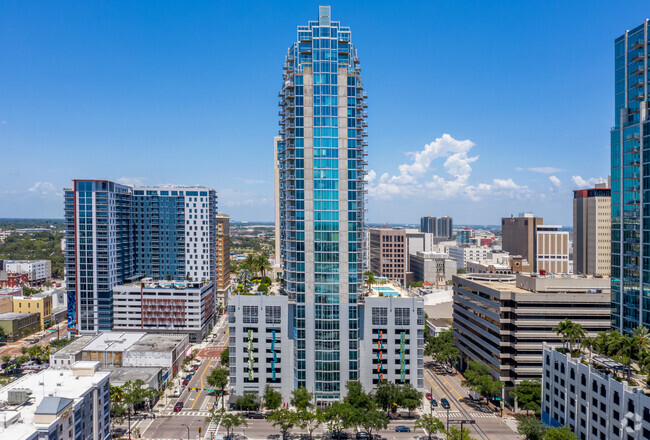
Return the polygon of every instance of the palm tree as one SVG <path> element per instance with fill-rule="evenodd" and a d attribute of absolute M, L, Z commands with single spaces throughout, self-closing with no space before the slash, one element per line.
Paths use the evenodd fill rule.
<path fill-rule="evenodd" d="M 586 332 L 581 324 L 576 323 L 572 323 L 569 333 L 570 342 L 571 346 L 571 351 L 573 351 L 573 345 L 575 342 L 578 346 L 579 351 L 583 341 L 586 335 Z"/>
<path fill-rule="evenodd" d="M 364 274 L 366 277 L 366 281 L 365 281 L 369 288 L 370 288 L 370 286 L 376 282 L 375 277 L 372 271 L 368 270 L 369 271 L 364 272 Z"/>
<path fill-rule="evenodd" d="M 252 274 L 257 274 L 259 271 L 259 267 L 254 254 L 248 254 L 245 258 L 241 263 L 239 267 L 241 268 L 239 269 L 245 269 L 249 270 Z"/>
<path fill-rule="evenodd" d="M 560 321 L 557 326 L 553 328 L 553 332 L 560 336 L 562 341 L 563 347 L 563 351 L 566 351 L 566 344 L 570 339 L 569 335 L 573 326 L 574 326 L 573 322 L 567 318 L 563 321 Z"/>
<path fill-rule="evenodd" d="M 596 338 L 592 338 L 592 337 L 587 336 L 583 339 L 582 344 L 582 346 L 587 349 L 589 350 L 589 359 L 593 358 L 592 357 L 592 350 L 595 344 L 595 342 Z"/>
<path fill-rule="evenodd" d="M 254 259 L 257 268 L 261 271 L 262 277 L 266 276 L 266 271 L 270 271 L 272 268 L 267 255 L 264 253 L 260 253 L 256 255 L 255 254 Z"/>
<path fill-rule="evenodd" d="M 241 283 L 244 287 L 244 291 L 247 292 L 248 290 L 248 284 L 252 278 L 252 274 L 250 270 L 246 268 L 241 268 L 238 273 L 237 278 L 238 283 Z"/>
<path fill-rule="evenodd" d="M 646 354 L 650 353 L 650 333 L 647 327 L 643 326 L 644 325 L 640 325 L 635 328 L 633 332 L 633 336 L 636 340 L 639 350 L 642 354 Z"/>
<path fill-rule="evenodd" d="M 631 371 L 631 367 L 632 353 L 635 347 L 635 340 L 631 337 L 625 335 L 616 342 L 618 342 L 616 354 L 617 356 L 621 356 L 625 362 L 627 366 L 627 379 L 629 382 Z"/>

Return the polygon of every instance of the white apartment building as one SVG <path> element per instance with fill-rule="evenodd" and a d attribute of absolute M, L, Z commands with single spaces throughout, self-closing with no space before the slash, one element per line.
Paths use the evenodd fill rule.
<path fill-rule="evenodd" d="M 147 279 L 137 283 L 127 284 L 115 287 L 113 293 L 113 309 L 114 319 L 113 330 L 118 331 L 145 331 L 159 333 L 188 334 L 191 342 L 201 342 L 214 325 L 215 317 L 214 309 L 215 305 L 214 297 L 215 293 L 214 282 L 162 281 L 154 281 Z"/>
<path fill-rule="evenodd" d="M 422 300 L 396 287 L 392 287 L 394 292 L 398 292 L 399 296 L 383 296 L 382 292 L 373 289 L 360 305 L 361 324 L 363 329 L 360 350 L 360 381 L 366 390 L 372 390 L 383 380 L 393 383 L 409 383 L 419 390 L 424 389 L 424 367 L 423 363 L 425 314 Z"/>
<path fill-rule="evenodd" d="M 465 262 L 468 260 L 487 260 L 490 255 L 490 249 L 486 247 L 470 246 L 450 246 L 448 249 L 448 253 L 450 258 L 456 260 L 458 269 L 462 269 L 465 268 Z"/>
<path fill-rule="evenodd" d="M 4 262 L 4 266 L 7 273 L 27 273 L 30 284 L 42 284 L 43 282 L 51 280 L 51 260 L 9 260 Z"/>
<path fill-rule="evenodd" d="M 594 354 L 591 359 L 587 354 L 584 359 L 571 357 L 561 353 L 551 346 L 544 343 L 543 354 L 544 361 L 542 383 L 542 421 L 552 426 L 569 426 L 580 440 L 635 440 L 650 439 L 650 391 L 646 388 L 628 385 L 625 380 L 617 380 L 614 376 L 622 377 L 625 373 L 621 370 L 625 366 L 610 359 Z"/>
<path fill-rule="evenodd" d="M 296 317 L 289 316 L 288 297 L 283 295 L 231 295 L 228 302 L 229 336 L 229 359 L 231 396 L 239 396 L 250 391 L 262 396 L 267 384 L 282 393 L 284 400 L 290 399 L 291 391 L 295 388 L 293 376 L 293 345 L 290 336 L 290 324 Z"/>
<path fill-rule="evenodd" d="M 98 362 L 77 362 L 68 369 L 57 369 L 49 368 L 37 373 L 27 375 L 0 389 L 0 401 L 5 404 L 0 411 L 0 437 L 7 440 L 110 440 L 110 413 L 109 372 L 98 372 Z"/>

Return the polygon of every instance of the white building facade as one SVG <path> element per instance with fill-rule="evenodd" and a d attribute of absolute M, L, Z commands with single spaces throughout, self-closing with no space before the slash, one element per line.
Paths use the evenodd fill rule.
<path fill-rule="evenodd" d="M 50 281 L 52 279 L 51 274 L 51 260 L 9 260 L 4 262 L 5 270 L 9 273 L 28 273 L 29 283 L 39 285 L 46 281 Z"/>
<path fill-rule="evenodd" d="M 449 258 L 456 260 L 458 269 L 464 269 L 466 260 L 487 260 L 490 255 L 490 249 L 486 247 L 470 246 L 450 246 L 448 249 Z"/>

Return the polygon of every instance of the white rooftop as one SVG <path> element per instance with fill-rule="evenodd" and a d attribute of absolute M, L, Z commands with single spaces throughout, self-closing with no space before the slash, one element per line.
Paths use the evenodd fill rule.
<path fill-rule="evenodd" d="M 83 352 L 123 352 L 134 344 L 147 334 L 143 332 L 103 332 L 96 338 L 83 348 Z"/>
<path fill-rule="evenodd" d="M 7 420 L 7 426 L 0 421 L 0 438 L 16 440 L 30 439 L 36 430 L 34 423 L 34 413 L 45 397 L 61 397 L 75 400 L 79 398 L 91 387 L 111 374 L 107 372 L 97 372 L 92 376 L 81 376 L 75 377 L 72 369 L 67 370 L 56 370 L 51 367 L 40 372 L 29 374 L 0 389 L 0 401 L 4 402 L 8 400 L 9 391 L 13 389 L 27 389 L 32 392 L 29 401 L 22 405 L 8 405 L 0 411 L 0 420 Z M 20 423 L 9 423 L 19 413 Z M 85 362 L 91 366 L 98 364 L 95 362 Z"/>

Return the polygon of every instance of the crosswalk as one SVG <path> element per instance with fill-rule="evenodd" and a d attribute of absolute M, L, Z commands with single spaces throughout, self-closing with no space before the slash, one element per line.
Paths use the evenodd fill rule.
<path fill-rule="evenodd" d="M 165 416 L 171 416 L 176 415 L 185 416 L 206 417 L 210 415 L 210 411 L 190 410 L 186 410 L 188 411 L 183 410 L 179 412 L 174 412 L 169 410 L 165 410 L 165 411 L 160 412 L 160 415 Z"/>
<path fill-rule="evenodd" d="M 433 414 L 438 417 L 445 418 L 449 415 L 449 418 L 463 418 L 466 416 L 462 413 L 457 411 L 451 411 L 448 413 L 445 411 L 438 411 Z M 487 412 L 472 412 L 468 415 L 473 419 L 478 418 L 497 418 L 497 415 L 495 413 Z"/>

